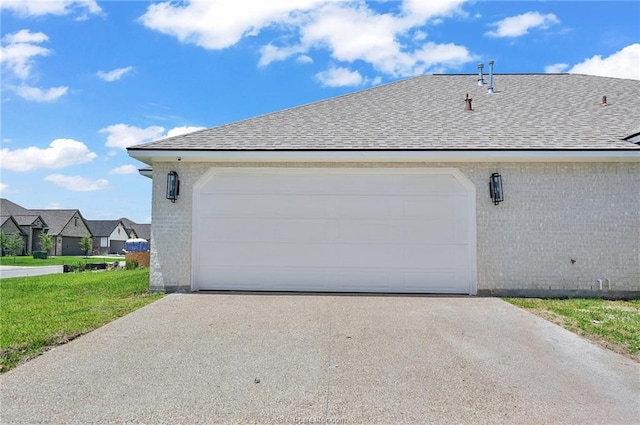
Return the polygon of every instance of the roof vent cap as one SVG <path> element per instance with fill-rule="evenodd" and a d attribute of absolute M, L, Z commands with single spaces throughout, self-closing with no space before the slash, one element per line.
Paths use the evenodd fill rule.
<path fill-rule="evenodd" d="M 465 100 L 465 111 L 473 111 L 472 104 L 472 100 L 473 99 L 469 98 L 469 94 L 467 92 Z"/>
<path fill-rule="evenodd" d="M 494 62 L 493 60 L 489 62 L 489 86 L 487 90 L 488 95 L 489 94 L 491 94 L 495 93 L 493 85 L 494 81 L 493 80 L 493 68 Z"/>
<path fill-rule="evenodd" d="M 478 78 L 477 82 L 478 86 L 482 86 L 484 85 L 483 72 L 484 65 L 481 63 L 480 62 L 477 66 L 478 70 Z"/>

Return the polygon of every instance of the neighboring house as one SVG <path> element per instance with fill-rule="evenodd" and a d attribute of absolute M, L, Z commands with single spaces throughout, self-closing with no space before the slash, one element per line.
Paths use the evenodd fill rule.
<path fill-rule="evenodd" d="M 120 221 L 122 221 L 126 227 L 127 231 L 132 239 L 137 238 L 141 238 L 147 240 L 151 245 L 151 224 L 142 224 L 136 223 L 131 220 L 127 218 L 121 218 Z"/>
<path fill-rule="evenodd" d="M 29 254 L 40 249 L 40 233 L 48 233 L 48 227 L 40 215 L 34 214 L 29 210 L 18 205 L 6 199 L 0 199 L 0 210 L 3 216 L 9 215 L 13 217 L 20 227 L 25 236 L 25 253 Z"/>
<path fill-rule="evenodd" d="M 126 241 L 130 236 L 121 220 L 85 220 L 93 236 L 93 255 L 118 254 L 122 254 Z"/>
<path fill-rule="evenodd" d="M 20 236 L 23 240 L 23 253 L 26 249 L 27 243 L 27 236 L 21 228 L 18 223 L 13 216 L 6 216 L 2 215 L 0 218 L 0 230 L 5 236 L 12 235 L 16 235 Z M 4 255 L 4 251 L 3 249 L 2 255 Z"/>
<path fill-rule="evenodd" d="M 133 229 L 138 238 L 144 239 L 146 240 L 151 244 L 152 241 L 151 236 L 151 224 L 143 224 L 133 223 L 132 225 L 132 229 Z"/>
<path fill-rule="evenodd" d="M 39 242 L 38 231 L 45 231 L 54 238 L 54 245 L 49 254 L 57 256 L 64 255 L 83 255 L 84 253 L 80 244 L 81 238 L 86 235 L 91 236 L 91 233 L 86 223 L 79 210 L 75 209 L 27 209 L 3 198 L 0 202 L 0 206 L 3 215 L 8 214 L 19 218 L 20 216 L 31 217 L 35 217 L 33 222 L 42 226 L 41 228 L 35 228 L 30 238 L 31 250 L 37 250 L 33 247 L 39 247 Z"/>
<path fill-rule="evenodd" d="M 153 183 L 151 269 L 152 291 L 249 290 L 480 294 L 485 295 L 599 295 L 606 291 L 611 296 L 640 293 L 640 81 L 581 75 L 555 74 L 495 75 L 494 93 L 488 93 L 487 77 L 472 75 L 430 75 L 420 76 L 226 125 L 130 147 L 129 155 L 152 166 Z M 166 199 L 168 178 L 173 170 L 179 177 L 179 193 L 176 200 Z M 502 182 L 504 202 L 489 196 L 491 175 Z"/>
<path fill-rule="evenodd" d="M 43 217 L 49 228 L 49 233 L 54 239 L 54 246 L 49 255 L 62 256 L 60 255 L 68 256 L 83 255 L 86 253 L 82 250 L 81 243 L 82 236 L 92 236 L 90 230 L 87 225 L 79 210 L 75 209 L 69 209 L 67 210 L 30 210 Z"/>

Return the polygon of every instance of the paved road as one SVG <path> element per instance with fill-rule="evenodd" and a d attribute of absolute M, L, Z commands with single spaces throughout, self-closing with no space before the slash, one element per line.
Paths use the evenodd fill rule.
<path fill-rule="evenodd" d="M 63 273 L 63 265 L 49 266 L 39 266 L 33 267 L 0 265 L 0 278 L 19 277 L 42 275 L 61 273 Z"/>
<path fill-rule="evenodd" d="M 1 424 L 26 423 L 226 423 L 466 424 L 487 423 L 550 424 L 637 424 L 640 417 L 640 364 L 599 347 L 561 328 L 495 298 L 199 294 L 169 296 L 51 352 L 1 376 Z"/>

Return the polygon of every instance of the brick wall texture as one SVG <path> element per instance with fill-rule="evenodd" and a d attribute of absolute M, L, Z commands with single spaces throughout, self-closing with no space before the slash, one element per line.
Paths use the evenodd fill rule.
<path fill-rule="evenodd" d="M 640 291 L 640 163 L 326 163 L 156 163 L 154 169 L 151 263 L 151 291 L 190 291 L 192 214 L 193 186 L 211 167 L 381 167 L 438 167 L 457 168 L 476 185 L 477 251 L 477 286 L 480 293 L 523 290 L 544 291 L 590 291 L 599 289 L 598 279 L 603 279 L 606 288 L 615 291 Z M 491 202 L 488 186 L 489 177 L 495 171 L 502 175 L 505 201 L 497 206 Z M 166 174 L 171 170 L 178 171 L 180 178 L 180 196 L 175 204 L 165 199 Z"/>

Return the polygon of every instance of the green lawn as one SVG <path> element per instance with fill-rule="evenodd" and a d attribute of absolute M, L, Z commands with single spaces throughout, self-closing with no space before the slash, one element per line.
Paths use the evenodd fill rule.
<path fill-rule="evenodd" d="M 65 265 L 76 264 L 80 262 L 87 263 L 113 262 L 118 261 L 124 261 L 124 257 L 94 256 L 90 256 L 86 257 L 82 256 L 62 256 L 50 257 L 46 259 L 35 259 L 31 256 L 16 256 L 14 261 L 14 257 L 10 256 L 0 257 L 0 265 L 17 266 L 38 266 Z"/>
<path fill-rule="evenodd" d="M 568 329 L 609 348 L 640 361 L 640 299 L 625 301 L 612 301 L 600 299 L 541 299 L 505 298 L 506 301 L 546 318 Z"/>
<path fill-rule="evenodd" d="M 148 269 L 127 270 L 101 272 L 70 273 L 18 278 L 0 279 L 0 371 L 4 372 L 14 367 L 24 360 L 38 355 L 49 347 L 61 344 L 99 327 L 158 299 L 162 295 L 149 295 L 147 292 L 149 284 L 149 274 Z"/>

